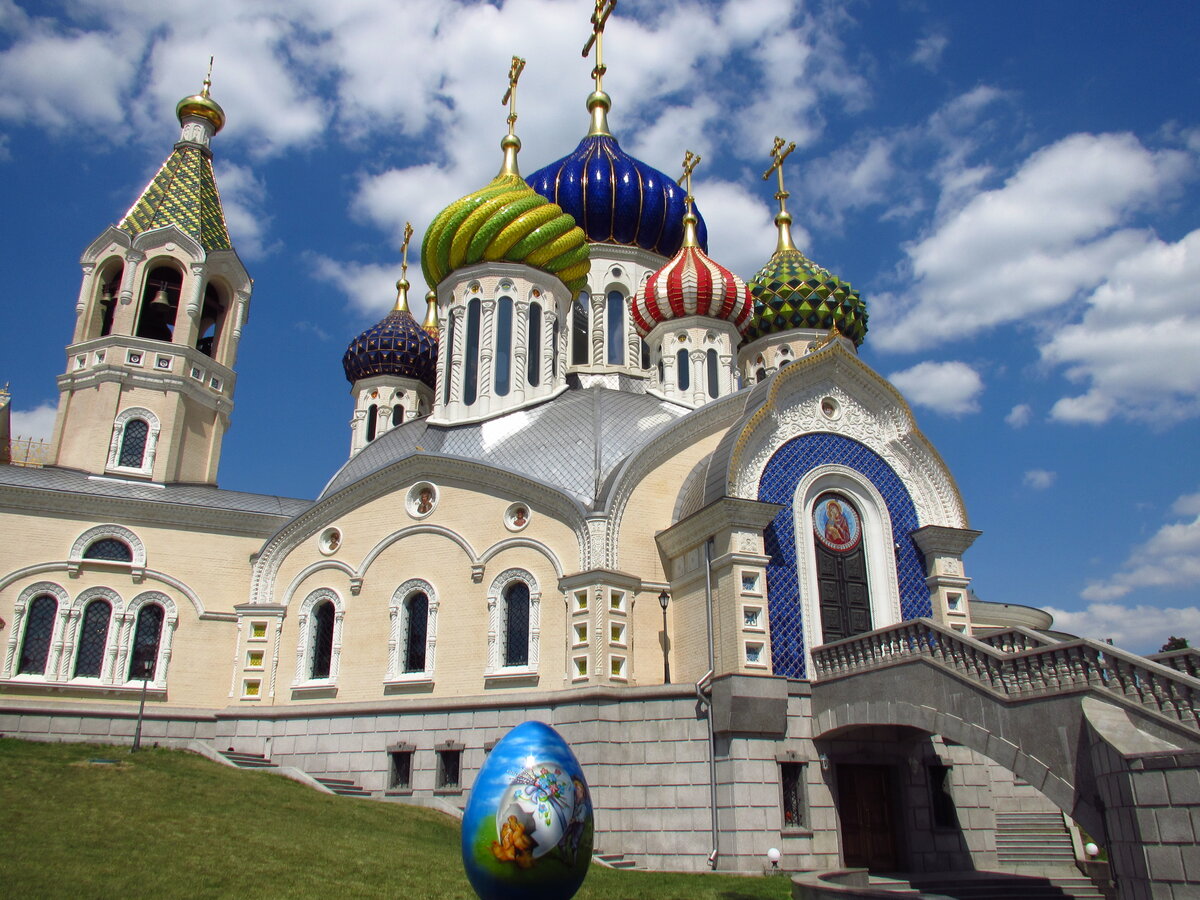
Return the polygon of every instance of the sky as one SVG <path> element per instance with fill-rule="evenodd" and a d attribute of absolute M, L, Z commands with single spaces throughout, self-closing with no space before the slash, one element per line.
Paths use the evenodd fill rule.
<path fill-rule="evenodd" d="M 862 359 L 898 386 L 957 479 L 973 527 L 984 533 L 964 559 L 979 598 L 1052 609 L 1059 627 L 1145 653 L 1177 634 L 1200 644 L 1200 71 L 1200 3 L 1162 0 L 1147 4 L 1093 0 L 787 2 L 783 0 L 620 0 L 604 39 L 611 126 L 625 150 L 674 176 L 687 149 L 702 155 L 693 190 L 709 228 L 711 257 L 749 279 L 774 251 L 774 183 L 761 180 L 776 134 L 798 145 L 784 165 L 796 240 L 809 257 L 859 288 L 871 314 Z M 591 0 L 206 0 L 0 1 L 0 178 L 8 301 L 0 305 L 0 382 L 11 385 L 14 433 L 48 436 L 80 286 L 80 253 L 135 200 L 178 138 L 175 102 L 199 89 L 213 55 L 212 93 L 229 119 L 213 143 L 217 175 L 234 244 L 256 283 L 240 350 L 236 404 L 218 478 L 223 488 L 313 498 L 349 455 L 352 400 L 339 362 L 348 342 L 391 308 L 405 221 L 417 229 L 409 270 L 415 315 L 424 315 L 418 249 L 427 223 L 449 202 L 484 185 L 498 170 L 506 110 L 501 103 L 513 54 L 527 59 L 517 98 L 525 174 L 569 153 L 587 130 L 591 64 L 579 53 L 590 32 Z"/>

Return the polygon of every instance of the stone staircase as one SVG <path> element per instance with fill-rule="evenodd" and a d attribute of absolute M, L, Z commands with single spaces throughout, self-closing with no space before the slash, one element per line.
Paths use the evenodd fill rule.
<path fill-rule="evenodd" d="M 238 767 L 250 769 L 270 769 L 279 768 L 271 760 L 260 754 L 255 754 L 236 752 L 232 750 L 220 751 L 220 755 Z"/>
<path fill-rule="evenodd" d="M 221 756 L 240 768 L 260 770 L 279 769 L 278 765 L 261 754 L 242 753 L 231 750 L 219 751 Z M 373 795 L 352 780 L 326 777 L 310 776 L 333 793 L 344 796 L 369 798 Z"/>
<path fill-rule="evenodd" d="M 609 868 L 622 869 L 637 869 L 639 868 L 633 860 L 627 859 L 623 853 L 608 853 L 598 850 L 594 850 L 592 859 L 599 864 Z"/>
<path fill-rule="evenodd" d="M 353 781 L 348 779 L 329 778 L 322 776 L 311 776 L 332 792 L 342 796 L 371 798 L 373 795 Z"/>
<path fill-rule="evenodd" d="M 1074 865 L 1075 855 L 1071 837 L 1059 812 L 1012 812 L 996 811 L 996 847 L 999 863 L 1003 868 L 1032 866 L 1069 867 Z"/>
<path fill-rule="evenodd" d="M 1088 878 L 1064 868 L 1061 873 L 1050 876 L 1017 875 L 991 872 L 965 872 L 911 875 L 909 884 L 924 894 L 961 900 L 1080 900 L 1104 900 L 1104 896 Z"/>

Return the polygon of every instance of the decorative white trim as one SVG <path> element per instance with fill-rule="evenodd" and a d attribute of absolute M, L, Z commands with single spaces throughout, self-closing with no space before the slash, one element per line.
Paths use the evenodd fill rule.
<path fill-rule="evenodd" d="M 82 591 L 66 609 L 60 608 L 64 638 L 59 664 L 58 681 L 75 681 L 74 672 L 86 607 L 94 600 L 100 599 L 109 603 L 111 610 L 106 637 L 101 673 L 98 678 L 85 676 L 78 680 L 84 683 L 98 683 L 108 685 L 115 683 L 116 659 L 120 643 L 124 612 L 124 604 L 119 594 L 107 587 L 93 587 Z"/>
<path fill-rule="evenodd" d="M 120 566 L 129 565 L 135 581 L 140 581 L 145 575 L 146 555 L 145 546 L 139 537 L 128 528 L 114 524 L 103 524 L 89 529 L 78 536 L 70 549 L 68 563 L 70 575 L 78 575 L 82 563 L 95 563 Z M 94 542 L 107 538 L 117 539 L 129 546 L 131 553 L 131 562 L 126 564 L 115 561 L 85 559 L 83 554 Z"/>
<path fill-rule="evenodd" d="M 161 424 L 157 415 L 150 410 L 143 407 L 131 407 L 123 410 L 117 415 L 114 421 L 108 457 L 105 471 L 146 476 L 152 475 L 161 428 Z M 135 467 L 123 466 L 119 463 L 122 444 L 127 424 L 134 419 L 141 419 L 147 421 L 148 431 L 141 466 Z"/>
<path fill-rule="evenodd" d="M 342 625 L 345 612 L 344 602 L 337 592 L 328 588 L 318 588 L 310 593 L 302 603 L 298 615 L 299 642 L 297 647 L 296 668 L 292 688 L 333 686 L 336 682 L 339 672 L 342 641 Z M 335 612 L 329 673 L 327 677 L 314 679 L 307 674 L 311 669 L 315 638 L 314 624 L 312 612 L 317 605 L 327 600 L 333 603 Z"/>
<path fill-rule="evenodd" d="M 166 689 L 167 671 L 172 653 L 173 638 L 178 622 L 178 609 L 173 599 L 159 591 L 146 591 L 133 598 L 122 615 L 125 633 L 121 638 L 115 678 L 116 683 L 124 682 L 129 685 L 140 686 L 141 680 L 128 678 L 128 671 L 136 633 L 137 617 L 143 607 L 152 603 L 160 606 L 164 612 L 159 638 L 154 677 L 149 683 L 149 688 Z"/>
<path fill-rule="evenodd" d="M 13 609 L 13 618 L 1 677 L 8 679 L 19 677 L 42 681 L 57 680 L 59 661 L 63 643 L 62 629 L 65 623 L 62 611 L 69 606 L 69 596 L 67 591 L 59 585 L 52 582 L 38 582 L 27 587 L 19 594 Z M 45 666 L 41 675 L 34 674 L 18 676 L 14 669 L 19 665 L 17 656 L 19 648 L 23 647 L 28 607 L 32 600 L 44 594 L 53 595 L 57 603 Z"/>
<path fill-rule="evenodd" d="M 794 534 L 796 545 L 797 573 L 805 641 L 806 671 L 812 672 L 811 649 L 823 643 L 815 546 L 811 526 L 814 500 L 825 491 L 838 491 L 851 499 L 860 514 L 873 630 L 901 622 L 900 596 L 891 521 L 885 500 L 873 484 L 858 472 L 842 465 L 824 465 L 812 469 L 797 484 L 792 503 Z"/>
<path fill-rule="evenodd" d="M 434 673 L 436 648 L 436 633 L 439 601 L 436 592 L 430 583 L 422 579 L 409 579 L 397 588 L 389 603 L 389 626 L 387 682 L 398 682 L 431 681 Z M 403 666 L 403 658 L 409 626 L 406 600 L 418 591 L 424 593 L 428 600 L 425 665 L 421 672 L 405 672 Z"/>
<path fill-rule="evenodd" d="M 510 568 L 500 573 L 492 582 L 488 592 L 488 648 L 485 676 L 529 675 L 536 674 L 539 668 L 540 646 L 540 607 L 541 593 L 537 582 L 533 575 L 524 569 Z M 527 585 L 530 594 L 528 663 L 523 666 L 504 666 L 501 655 L 501 644 L 499 637 L 505 623 L 504 593 L 511 584 L 519 581 Z"/>

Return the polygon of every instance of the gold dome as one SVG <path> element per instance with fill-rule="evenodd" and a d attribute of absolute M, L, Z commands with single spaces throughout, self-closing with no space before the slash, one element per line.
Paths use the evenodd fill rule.
<path fill-rule="evenodd" d="M 210 97 L 212 60 L 210 59 L 209 75 L 205 78 L 201 92 L 184 98 L 177 105 L 176 114 L 182 126 L 186 116 L 196 116 L 206 119 L 211 122 L 214 127 L 214 134 L 220 131 L 224 126 L 226 119 L 225 113 L 220 105 Z"/>

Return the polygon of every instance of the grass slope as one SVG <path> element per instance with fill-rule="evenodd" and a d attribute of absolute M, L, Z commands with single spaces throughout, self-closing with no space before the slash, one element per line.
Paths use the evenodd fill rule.
<path fill-rule="evenodd" d="M 230 769 L 185 752 L 153 749 L 131 755 L 126 748 L 79 744 L 42 744 L 0 738 L 0 808 L 3 812 L 0 882 L 3 897 L 216 897 L 296 898 L 371 897 L 475 900 L 460 861 L 458 822 L 442 814 L 419 808 L 326 795 L 276 775 Z M 746 900 L 790 897 L 788 879 L 615 871 L 592 865 L 578 899 L 643 898 L 650 900 Z M 96 758 L 118 760 L 116 765 L 92 763 Z"/>

